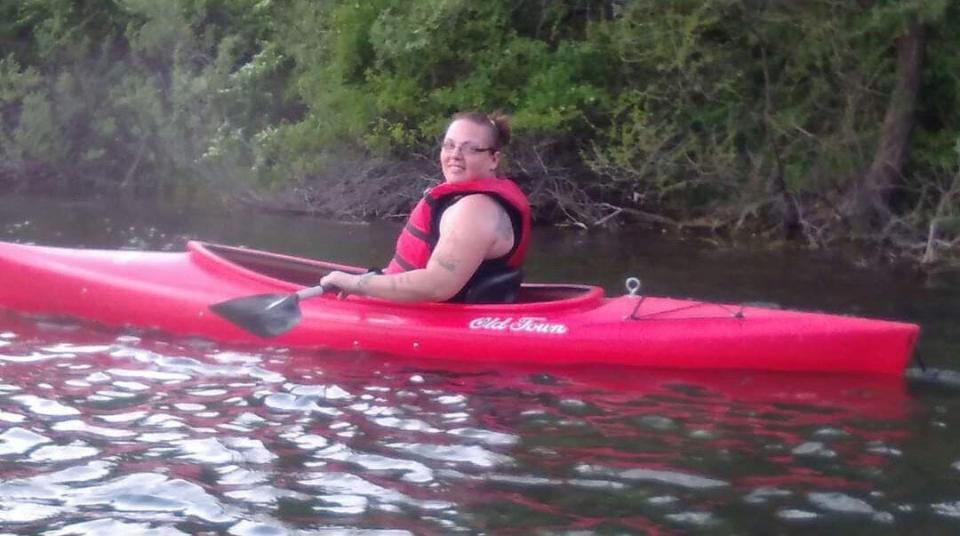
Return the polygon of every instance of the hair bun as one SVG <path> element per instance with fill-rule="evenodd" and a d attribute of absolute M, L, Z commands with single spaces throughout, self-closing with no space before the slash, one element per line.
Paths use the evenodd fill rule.
<path fill-rule="evenodd" d="M 509 142 L 511 137 L 511 128 L 509 116 L 498 110 L 488 116 L 489 120 L 495 131 L 498 147 L 506 146 Z"/>

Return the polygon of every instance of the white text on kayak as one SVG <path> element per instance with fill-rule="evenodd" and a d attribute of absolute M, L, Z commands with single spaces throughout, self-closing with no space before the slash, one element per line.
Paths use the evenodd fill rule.
<path fill-rule="evenodd" d="M 520 317 L 516 319 L 512 317 L 478 317 L 469 322 L 469 329 L 500 331 L 529 332 L 534 333 L 557 334 L 564 334 L 568 331 L 567 326 L 563 324 L 546 322 L 546 319 L 542 317 Z"/>

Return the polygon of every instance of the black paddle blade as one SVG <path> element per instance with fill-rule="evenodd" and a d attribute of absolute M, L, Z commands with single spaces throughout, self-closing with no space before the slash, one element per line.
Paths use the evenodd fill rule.
<path fill-rule="evenodd" d="M 208 306 L 215 313 L 243 329 L 264 338 L 275 337 L 287 332 L 299 323 L 301 316 L 299 305 L 299 297 L 295 294 L 262 294 L 233 299 Z"/>

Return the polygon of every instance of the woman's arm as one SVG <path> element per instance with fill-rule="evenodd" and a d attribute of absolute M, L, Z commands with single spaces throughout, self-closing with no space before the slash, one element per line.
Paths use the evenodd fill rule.
<path fill-rule="evenodd" d="M 341 272 L 333 272 L 324 277 L 320 283 L 325 286 L 335 287 L 346 292 L 400 302 L 439 302 L 447 300 L 456 295 L 469 280 L 486 257 L 497 240 L 504 232 L 503 220 L 509 218 L 503 208 L 489 196 L 478 194 L 464 197 L 449 207 L 443 214 L 439 223 L 439 240 L 425 268 L 396 274 L 375 275 L 371 274 L 354 275 Z"/>

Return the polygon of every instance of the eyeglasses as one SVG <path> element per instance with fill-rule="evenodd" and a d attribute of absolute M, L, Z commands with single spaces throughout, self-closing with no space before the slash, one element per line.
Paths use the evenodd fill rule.
<path fill-rule="evenodd" d="M 458 146 L 453 141 L 444 141 L 441 146 L 441 151 L 444 153 L 455 153 L 458 149 L 465 155 L 478 155 L 485 152 L 494 153 L 497 149 L 494 147 L 479 147 L 475 144 L 471 142 L 464 142 Z"/>

